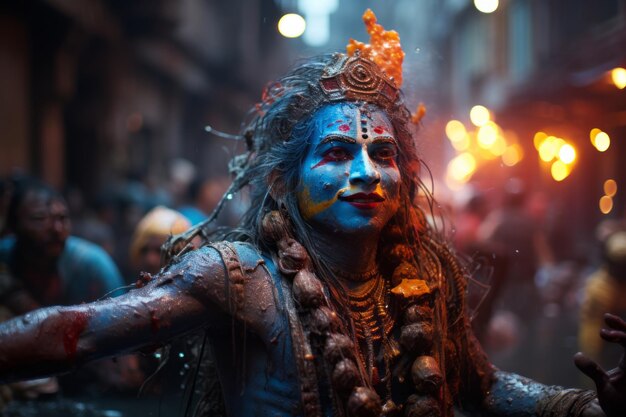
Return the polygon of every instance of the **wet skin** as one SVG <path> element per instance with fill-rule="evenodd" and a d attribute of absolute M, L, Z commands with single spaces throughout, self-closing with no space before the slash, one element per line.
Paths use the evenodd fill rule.
<path fill-rule="evenodd" d="M 301 180 L 297 193 L 299 207 L 304 219 L 316 229 L 343 233 L 352 235 L 378 233 L 398 210 L 401 176 L 396 162 L 398 149 L 392 125 L 384 112 L 371 107 L 364 108 L 356 103 L 338 103 L 324 106 L 313 115 L 315 128 L 311 138 L 308 152 L 303 162 Z"/>

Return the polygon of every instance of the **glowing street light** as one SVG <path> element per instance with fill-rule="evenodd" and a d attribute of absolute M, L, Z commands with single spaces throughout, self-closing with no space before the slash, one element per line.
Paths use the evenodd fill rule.
<path fill-rule="evenodd" d="M 488 14 L 493 12 L 498 9 L 499 4 L 499 0 L 474 0 L 474 4 L 477 10 L 481 11 L 480 12 Z"/>
<path fill-rule="evenodd" d="M 278 30 L 281 35 L 288 38 L 296 38 L 301 36 L 304 32 L 306 28 L 306 23 L 305 19 L 301 16 L 297 14 L 293 13 L 288 13 L 281 17 L 278 23 Z"/>

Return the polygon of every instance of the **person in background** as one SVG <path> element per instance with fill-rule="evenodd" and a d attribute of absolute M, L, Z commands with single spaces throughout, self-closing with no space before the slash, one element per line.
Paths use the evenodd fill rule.
<path fill-rule="evenodd" d="M 15 315 L 24 314 L 41 307 L 53 305 L 66 305 L 94 301 L 107 294 L 112 294 L 123 285 L 123 280 L 113 260 L 101 247 L 80 238 L 70 235 L 71 225 L 67 204 L 59 193 L 47 185 L 34 179 L 23 179 L 15 182 L 7 210 L 5 229 L 6 237 L 0 240 L 0 305 L 3 309 L 3 320 Z M 44 394 L 52 394 L 60 390 L 55 378 L 47 378 L 12 387 L 19 396 L 31 398 Z"/>
<path fill-rule="evenodd" d="M 603 315 L 604 311 L 610 311 L 622 317 L 626 317 L 626 228 L 624 224 L 620 224 L 609 230 L 602 230 L 604 225 L 600 226 L 598 231 L 604 236 L 600 236 L 603 262 L 599 269 L 588 278 L 584 291 L 580 320 L 579 335 L 579 346 L 582 351 L 595 360 L 602 366 L 607 366 L 612 359 L 619 358 L 620 352 L 613 351 L 611 346 L 596 337 L 603 325 Z"/>
<path fill-rule="evenodd" d="M 184 232 L 191 226 L 190 222 L 181 214 L 175 211 L 162 206 L 157 206 L 146 214 L 138 224 L 135 230 L 131 241 L 130 252 L 130 259 L 131 265 L 136 273 L 145 272 L 152 274 L 158 273 L 161 268 L 161 246 L 170 236 Z"/>
<path fill-rule="evenodd" d="M 71 227 L 67 206 L 62 196 L 50 187 L 38 181 L 29 179 L 23 181 L 16 186 L 7 210 L 6 228 L 9 235 L 0 241 L 0 264 L 13 278 L 12 282 L 5 283 L 0 294 L 0 302 L 8 306 L 14 314 L 23 314 L 36 308 L 51 305 L 65 305 L 93 301 L 106 294 L 114 291 L 123 285 L 123 280 L 115 264 L 110 257 L 102 248 L 85 240 L 70 235 Z"/>

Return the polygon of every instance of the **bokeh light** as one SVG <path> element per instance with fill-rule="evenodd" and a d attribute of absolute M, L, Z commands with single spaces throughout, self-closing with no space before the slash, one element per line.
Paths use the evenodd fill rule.
<path fill-rule="evenodd" d="M 608 179 L 604 182 L 603 187 L 603 189 L 606 196 L 611 197 L 615 196 L 617 192 L 617 184 L 615 180 L 613 179 Z"/>
<path fill-rule="evenodd" d="M 576 152 L 573 146 L 569 144 L 565 143 L 567 144 L 562 145 L 559 150 L 558 153 L 558 157 L 562 162 L 566 164 L 570 164 L 574 162 L 576 159 Z"/>
<path fill-rule="evenodd" d="M 498 134 L 498 130 L 496 125 L 492 122 L 487 122 L 480 127 L 477 133 L 477 141 L 479 146 L 485 149 L 489 149 L 496 141 Z"/>
<path fill-rule="evenodd" d="M 545 132 L 540 131 L 535 133 L 533 140 L 534 147 L 538 150 L 541 144 L 545 141 L 548 136 Z"/>
<path fill-rule="evenodd" d="M 600 131 L 600 132 L 596 134 L 594 140 L 593 138 L 593 143 L 597 150 L 601 152 L 603 152 L 607 150 L 610 146 L 611 141 L 609 136 L 606 132 Z"/>
<path fill-rule="evenodd" d="M 497 156 L 502 156 L 506 150 L 507 148 L 507 143 L 505 139 L 502 135 L 497 135 L 495 141 L 489 149 L 489 151 L 493 154 Z"/>
<path fill-rule="evenodd" d="M 599 203 L 599 207 L 600 211 L 604 214 L 607 214 L 611 212 L 613 208 L 613 202 L 612 198 L 606 195 L 600 198 Z"/>
<path fill-rule="evenodd" d="M 470 120 L 475 126 L 480 127 L 486 124 L 491 119 L 489 110 L 485 107 L 481 105 L 477 105 L 472 107 L 470 111 Z"/>
<path fill-rule="evenodd" d="M 555 136 L 548 136 L 541 144 L 538 149 L 539 155 L 541 160 L 545 162 L 549 162 L 553 160 L 556 156 L 558 152 L 558 145 Z"/>
<path fill-rule="evenodd" d="M 507 147 L 502 155 L 502 161 L 505 165 L 510 167 L 515 165 L 520 162 L 523 157 L 523 151 L 522 147 L 518 144 L 514 144 Z"/>
<path fill-rule="evenodd" d="M 602 130 L 597 128 L 594 128 L 590 130 L 590 135 L 589 133 L 590 140 L 593 146 L 595 147 L 595 139 L 597 134 L 601 132 L 602 132 Z"/>
<path fill-rule="evenodd" d="M 474 4 L 477 10 L 478 10 L 483 13 L 491 13 L 498 9 L 499 4 L 499 0 L 474 0 Z"/>
<path fill-rule="evenodd" d="M 304 32 L 306 28 L 306 23 L 305 19 L 301 16 L 297 14 L 293 13 L 288 13 L 281 17 L 278 23 L 278 30 L 281 35 L 288 38 L 296 38 L 301 36 Z"/>
<path fill-rule="evenodd" d="M 473 173 L 475 172 L 477 164 L 476 165 L 476 160 L 472 154 L 468 153 L 461 153 L 451 160 L 448 165 L 448 175 L 454 180 L 458 182 L 465 182 L 470 179 Z"/>
<path fill-rule="evenodd" d="M 626 86 L 626 69 L 619 67 L 618 68 L 614 68 L 611 72 L 611 77 L 614 84 L 618 89 L 624 89 Z"/>
<path fill-rule="evenodd" d="M 457 141 L 451 141 L 451 143 L 455 150 L 462 152 L 468 150 L 471 144 L 471 138 L 469 134 L 466 134 L 464 137 Z"/>
<path fill-rule="evenodd" d="M 558 182 L 562 181 L 569 176 L 571 171 L 570 167 L 560 160 L 556 160 L 551 166 L 551 174 L 554 180 Z"/>
<path fill-rule="evenodd" d="M 462 122 L 455 120 L 450 120 L 446 125 L 445 131 L 448 138 L 453 142 L 458 142 L 464 140 L 467 133 L 466 129 Z"/>

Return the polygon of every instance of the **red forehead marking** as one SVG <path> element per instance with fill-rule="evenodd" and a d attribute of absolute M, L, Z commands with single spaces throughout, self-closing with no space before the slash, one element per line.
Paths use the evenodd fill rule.
<path fill-rule="evenodd" d="M 373 129 L 373 131 L 377 134 L 382 134 L 386 131 L 385 130 L 382 126 L 375 126 Z"/>
<path fill-rule="evenodd" d="M 339 123 L 343 123 L 343 120 L 339 119 L 335 121 L 328 124 L 327 127 L 328 128 L 332 127 L 334 125 Z"/>
<path fill-rule="evenodd" d="M 346 132 L 350 130 L 350 126 L 346 124 L 343 124 L 339 126 L 338 129 L 343 132 Z"/>

